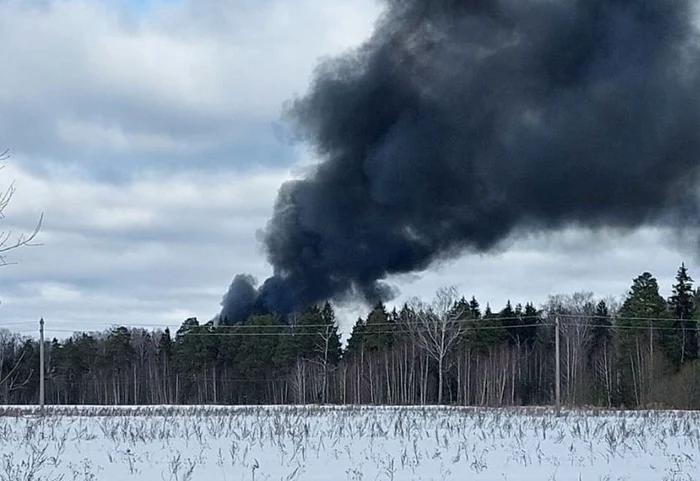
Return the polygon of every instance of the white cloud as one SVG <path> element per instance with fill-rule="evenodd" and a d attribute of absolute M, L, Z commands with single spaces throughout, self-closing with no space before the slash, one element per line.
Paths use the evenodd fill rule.
<path fill-rule="evenodd" d="M 440 287 L 454 285 L 466 296 L 475 295 L 484 308 L 488 301 L 494 310 L 500 310 L 508 299 L 515 303 L 535 302 L 537 306 L 544 303 L 549 295 L 582 291 L 591 291 L 600 298 L 611 296 L 619 298 L 627 293 L 634 277 L 648 270 L 658 278 L 662 294 L 668 296 L 677 269 L 684 260 L 691 271 L 700 267 L 696 253 L 690 250 L 677 250 L 670 248 L 667 241 L 669 233 L 662 230 L 646 228 L 624 236 L 584 232 L 577 229 L 570 229 L 549 235 L 514 240 L 506 251 L 481 255 L 465 255 L 459 260 L 445 263 L 422 274 L 398 278 L 403 291 L 398 303 L 413 295 L 428 296 Z"/>
<path fill-rule="evenodd" d="M 16 178 L 18 189 L 1 227 L 17 232 L 28 230 L 42 208 L 47 212 L 39 240 L 43 245 L 13 252 L 10 260 L 18 263 L 3 268 L 3 288 L 0 314 L 3 319 L 28 322 L 40 315 L 59 323 L 81 328 L 118 322 L 169 323 L 177 326 L 184 318 L 179 317 L 182 312 L 206 317 L 215 314 L 220 300 L 236 270 L 247 270 L 264 277 L 269 272 L 254 235 L 268 218 L 277 187 L 289 175 L 283 170 L 250 172 L 245 174 L 195 174 L 175 173 L 166 177 L 138 180 L 126 185 L 103 185 L 69 176 L 51 179 L 37 178 L 11 164 L 3 173 L 3 179 Z"/>
<path fill-rule="evenodd" d="M 67 144 L 82 148 L 88 151 L 98 152 L 107 150 L 114 153 L 125 154 L 137 152 L 146 153 L 183 153 L 187 150 L 192 151 L 192 146 L 188 149 L 186 144 L 179 144 L 174 138 L 161 134 L 153 134 L 138 132 L 129 132 L 119 125 L 111 126 L 103 125 L 98 123 L 81 120 L 59 119 L 56 126 L 56 132 L 59 139 Z"/>
<path fill-rule="evenodd" d="M 0 318 L 4 322 L 23 323 L 33 329 L 36 319 L 43 315 L 58 335 L 65 329 L 102 329 L 116 323 L 177 327 L 187 317 L 196 316 L 205 321 L 216 313 L 221 298 L 234 274 L 249 271 L 262 280 L 270 271 L 255 237 L 256 230 L 264 226 L 270 214 L 277 187 L 292 174 L 287 170 L 273 170 L 235 174 L 175 174 L 165 177 L 139 179 L 127 185 L 103 185 L 73 177 L 48 179 L 36 177 L 10 164 L 1 179 L 17 178 L 18 190 L 1 228 L 30 229 L 41 208 L 46 210 L 46 223 L 39 239 L 44 245 L 14 252 L 11 259 L 19 264 L 2 268 L 3 289 L 1 293 Z M 597 296 L 624 295 L 633 278 L 646 269 L 658 276 L 664 295 L 668 295 L 676 268 L 684 258 L 693 272 L 696 258 L 663 246 L 668 236 L 663 232 L 648 229 L 623 237 L 569 230 L 546 237 L 521 237 L 500 253 L 478 256 L 468 255 L 442 263 L 426 272 L 389 279 L 401 288 L 401 295 L 390 305 L 398 305 L 412 296 L 428 297 L 439 287 L 454 285 L 466 296 L 475 295 L 484 306 L 488 302 L 498 311 L 506 301 L 542 303 L 551 294 L 591 289 Z M 341 321 L 346 332 L 360 311 L 349 306 Z"/>
<path fill-rule="evenodd" d="M 77 289 L 73 287 L 55 283 L 45 283 L 27 287 L 36 292 L 43 300 L 53 303 L 74 303 L 82 299 L 82 293 Z"/>
<path fill-rule="evenodd" d="M 80 154 L 63 162 L 77 162 L 78 158 L 107 153 L 127 155 L 177 153 L 194 157 L 227 142 L 241 140 L 234 126 L 247 122 L 268 124 L 278 118 L 282 104 L 294 94 L 304 92 L 318 58 L 359 43 L 368 35 L 379 6 L 370 0 L 329 2 L 314 0 L 256 2 L 247 6 L 234 2 L 212 2 L 202 1 L 161 3 L 136 20 L 130 20 L 108 3 L 91 0 L 50 1 L 42 2 L 7 1 L 0 3 L 0 29 L 3 33 L 0 55 L 4 67 L 0 82 L 0 107 L 12 117 L 0 121 L 0 131 L 16 152 L 52 156 L 62 151 Z M 143 169 L 154 166 L 144 162 Z"/>

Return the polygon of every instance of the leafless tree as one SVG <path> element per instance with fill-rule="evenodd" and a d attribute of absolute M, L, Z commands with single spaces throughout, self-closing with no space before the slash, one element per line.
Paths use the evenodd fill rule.
<path fill-rule="evenodd" d="M 21 378 L 18 369 L 27 351 L 20 351 L 21 341 L 19 337 L 12 334 L 6 329 L 0 329 L 0 393 L 4 399 L 3 403 L 9 403 L 10 394 L 14 391 L 20 389 L 28 384 L 31 378 L 32 372 L 29 373 L 25 378 Z M 12 361 L 9 367 L 9 372 L 3 375 L 5 362 L 7 357 L 11 357 Z"/>
<path fill-rule="evenodd" d="M 408 329 L 412 332 L 416 343 L 437 363 L 438 371 L 438 404 L 442 403 L 443 395 L 444 373 L 449 367 L 447 363 L 448 355 L 458 342 L 463 332 L 463 314 L 456 306 L 458 295 L 456 287 L 438 289 L 432 303 L 427 304 L 417 299 L 411 300 L 413 314 L 406 321 Z"/>
<path fill-rule="evenodd" d="M 328 402 L 329 393 L 328 381 L 330 370 L 329 355 L 331 338 L 335 335 L 336 328 L 334 325 L 327 325 L 324 330 L 318 333 L 321 341 L 316 347 L 318 357 L 316 361 L 320 366 L 322 370 L 322 383 L 321 392 L 322 390 L 321 401 L 324 404 Z"/>
<path fill-rule="evenodd" d="M 0 266 L 8 264 L 6 254 L 10 251 L 24 246 L 37 245 L 32 243 L 40 231 L 43 220 L 43 214 L 42 214 L 34 229 L 30 234 L 22 233 L 14 236 L 11 230 L 4 231 L 0 229 Z M 0 191 L 0 219 L 4 219 L 4 212 L 10 203 L 16 191 L 15 183 L 13 182 L 4 190 Z M 7 151 L 0 153 L 0 161 L 4 161 L 9 157 Z M 4 166 L 0 166 L 1 170 Z"/>
<path fill-rule="evenodd" d="M 566 402 L 573 404 L 583 402 L 582 396 L 591 393 L 590 379 L 586 379 L 586 357 L 590 350 L 591 346 L 593 330 L 591 325 L 594 319 L 596 303 L 592 292 L 576 292 L 571 295 L 551 295 L 545 307 L 545 311 L 552 324 L 557 316 L 561 317 L 562 366 L 563 370 L 564 392 Z"/>

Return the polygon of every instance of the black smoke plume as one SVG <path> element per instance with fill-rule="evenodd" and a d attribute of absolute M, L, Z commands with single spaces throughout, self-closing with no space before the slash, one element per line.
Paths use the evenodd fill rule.
<path fill-rule="evenodd" d="M 571 225 L 589 228 L 634 228 L 642 225 L 689 222 L 698 225 L 696 191 L 700 161 L 700 49 L 695 25 L 695 1 L 681 0 L 386 0 L 386 9 L 373 34 L 360 48 L 319 64 L 308 94 L 292 102 L 285 115 L 320 159 L 312 174 L 281 186 L 272 217 L 261 236 L 275 275 L 256 288 L 246 277 L 237 277 L 223 303 L 222 315 L 235 322 L 260 309 L 284 313 L 308 304 L 349 295 L 373 301 L 392 295 L 383 281 L 388 275 L 426 269 L 432 262 L 464 253 L 488 251 L 517 230 L 548 231 Z"/>

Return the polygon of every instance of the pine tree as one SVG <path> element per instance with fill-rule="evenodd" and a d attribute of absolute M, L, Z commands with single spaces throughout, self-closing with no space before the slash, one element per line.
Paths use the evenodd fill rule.
<path fill-rule="evenodd" d="M 373 309 L 368 316 L 365 324 L 364 335 L 365 346 L 371 351 L 379 351 L 393 344 L 395 325 L 391 320 L 384 304 L 380 302 Z"/>
<path fill-rule="evenodd" d="M 472 296 L 471 300 L 469 302 L 469 317 L 473 319 L 477 319 L 481 318 L 481 315 L 480 306 L 475 296 Z"/>
<path fill-rule="evenodd" d="M 644 272 L 643 274 L 634 279 L 631 289 L 620 310 L 620 318 L 637 325 L 646 325 L 646 320 L 650 319 L 655 321 L 668 319 L 668 313 L 665 300 L 660 296 L 658 283 L 656 278 L 649 272 Z"/>
<path fill-rule="evenodd" d="M 275 355 L 278 351 L 283 327 L 274 315 L 267 314 L 265 315 L 252 315 L 244 324 L 240 332 L 244 334 L 241 338 L 240 345 L 235 357 L 235 364 L 240 371 L 239 376 L 248 382 L 238 384 L 244 403 L 264 403 L 268 393 L 274 383 L 272 376 L 275 371 L 276 363 Z"/>
<path fill-rule="evenodd" d="M 316 344 L 317 362 L 321 365 L 322 371 L 321 402 L 325 403 L 329 401 L 331 395 L 329 383 L 329 375 L 335 368 L 339 362 L 341 357 L 342 351 L 334 310 L 328 301 L 321 310 L 321 324 L 318 330 L 318 337 L 316 337 Z"/>
<path fill-rule="evenodd" d="M 673 293 L 669 300 L 669 306 L 674 315 L 675 321 L 673 325 L 675 330 L 668 336 L 672 341 L 673 346 L 680 346 L 679 358 L 677 360 L 677 364 L 681 364 L 688 360 L 693 360 L 698 358 L 698 347 L 697 324 L 695 319 L 696 309 L 692 284 L 693 280 L 688 273 L 687 269 L 683 262 L 678 271 L 676 277 L 676 284 L 673 285 Z"/>
<path fill-rule="evenodd" d="M 487 304 L 483 315 L 472 322 L 467 323 L 464 335 L 466 336 L 469 347 L 477 351 L 485 351 L 492 347 L 501 343 L 506 337 L 506 333 L 499 315 L 493 313 L 489 304 Z"/>
<path fill-rule="evenodd" d="M 194 396 L 196 396 L 196 376 L 202 369 L 201 359 L 202 345 L 202 328 L 199 324 L 197 318 L 187 318 L 176 332 L 175 342 L 173 349 L 173 364 L 177 373 L 175 381 L 175 402 L 179 403 L 202 402 Z"/>
<path fill-rule="evenodd" d="M 608 307 L 605 301 L 601 300 L 596 306 L 595 313 L 593 320 L 593 332 L 592 349 L 595 349 L 607 341 L 612 337 L 612 324 Z"/>
<path fill-rule="evenodd" d="M 667 308 L 667 303 L 660 294 L 657 280 L 647 271 L 634 279 L 629 293 L 620 309 L 618 323 L 620 328 L 618 356 L 622 371 L 622 402 L 628 406 L 644 404 L 647 400 L 654 378 L 658 373 L 656 366 L 659 362 L 657 345 L 661 346 L 666 359 L 674 363 L 679 350 L 673 343 L 668 328 L 672 325 L 668 320 L 672 316 Z"/>
<path fill-rule="evenodd" d="M 131 342 L 131 333 L 128 328 L 121 326 L 111 330 L 108 335 L 105 348 L 106 356 L 109 360 L 112 373 L 112 392 L 113 398 L 112 402 L 117 403 L 129 403 L 129 390 L 131 377 L 131 373 L 129 368 L 132 364 L 134 358 L 135 352 Z"/>
<path fill-rule="evenodd" d="M 613 373 L 611 347 L 613 336 L 612 322 L 608 306 L 605 301 L 601 300 L 595 307 L 594 315 L 592 321 L 592 333 L 587 355 L 587 366 L 592 375 L 594 382 L 593 386 L 594 392 L 594 399 L 598 405 L 603 405 L 612 406 L 616 395 L 613 385 Z"/>
<path fill-rule="evenodd" d="M 351 358 L 359 354 L 364 344 L 364 336 L 366 328 L 366 323 L 360 316 L 354 325 L 350 335 L 348 341 L 344 354 L 344 358 Z"/>
<path fill-rule="evenodd" d="M 327 357 L 327 362 L 331 365 L 335 366 L 339 361 L 341 357 L 342 351 L 340 336 L 338 332 L 338 326 L 335 317 L 335 312 L 329 302 L 326 302 L 321 312 L 322 325 L 323 327 L 319 330 L 318 351 Z"/>
<path fill-rule="evenodd" d="M 163 400 L 162 402 L 169 404 L 173 402 L 171 391 L 171 375 L 170 377 L 174 345 L 171 335 L 170 329 L 166 328 L 160 335 L 157 342 L 156 358 L 159 366 L 162 387 L 160 394 Z"/>
<path fill-rule="evenodd" d="M 519 339 L 518 317 L 509 300 L 508 300 L 505 307 L 500 312 L 498 316 L 506 332 L 509 344 L 513 345 L 518 343 Z"/>
<path fill-rule="evenodd" d="M 292 339 L 294 346 L 294 351 L 297 358 L 304 359 L 314 359 L 318 354 L 320 341 L 319 336 L 323 330 L 322 326 L 324 324 L 322 312 L 317 306 L 311 306 L 303 312 L 295 324 Z"/>
<path fill-rule="evenodd" d="M 541 314 L 532 303 L 526 303 L 521 320 L 521 326 L 519 334 L 523 342 L 531 346 L 537 341 L 538 329 L 540 324 L 542 323 Z"/>

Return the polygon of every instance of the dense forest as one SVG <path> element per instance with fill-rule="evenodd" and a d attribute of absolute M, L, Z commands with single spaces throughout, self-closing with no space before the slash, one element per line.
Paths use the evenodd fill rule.
<path fill-rule="evenodd" d="M 170 404 L 207 403 L 230 404 L 286 403 L 443 404 L 488 406 L 553 404 L 555 387 L 555 324 L 559 322 L 561 399 L 564 404 L 627 408 L 657 406 L 700 409 L 700 369 L 697 322 L 700 312 L 700 296 L 685 266 L 680 266 L 670 299 L 661 297 L 657 280 L 648 271 L 635 278 L 626 297 L 620 301 L 595 299 L 590 293 L 551 296 L 544 306 L 507 304 L 497 311 L 473 298 L 461 297 L 453 288 L 440 289 L 431 302 L 414 301 L 390 312 L 383 304 L 376 305 L 366 317 L 358 319 L 343 346 L 332 305 L 313 306 L 282 321 L 272 314 L 251 316 L 245 323 L 233 326 L 200 325 L 196 319 L 187 319 L 175 333 L 117 326 L 105 332 L 76 333 L 66 340 L 46 340 L 46 403 L 51 404 Z M 0 404 L 38 403 L 39 385 L 39 342 L 0 329 Z"/>

